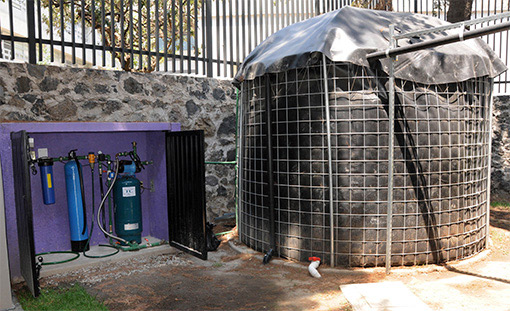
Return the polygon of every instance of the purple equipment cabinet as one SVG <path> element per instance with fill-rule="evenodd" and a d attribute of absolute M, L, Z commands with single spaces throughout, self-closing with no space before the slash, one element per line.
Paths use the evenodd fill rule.
<path fill-rule="evenodd" d="M 113 156 L 117 153 L 132 150 L 132 142 L 137 141 L 137 151 L 142 161 L 148 160 L 154 162 L 136 176 L 146 188 L 142 194 L 142 213 L 143 229 L 142 236 L 149 236 L 169 240 L 167 170 L 167 160 L 166 151 L 169 132 L 180 132 L 180 123 L 117 123 L 71 122 L 69 123 L 0 123 L 0 138 L 3 147 L 0 151 L 3 170 L 5 196 L 8 248 L 11 276 L 14 280 L 22 275 L 28 283 L 34 271 L 24 271 L 33 264 L 34 259 L 23 258 L 24 251 L 20 250 L 18 238 L 30 240 L 31 232 L 25 233 L 20 232 L 19 222 L 26 220 L 19 209 L 19 201 L 26 199 L 18 193 L 18 201 L 15 200 L 15 188 L 19 187 L 21 172 L 13 172 L 13 160 L 12 148 L 16 148 L 16 143 L 11 143 L 11 133 L 19 133 L 24 130 L 34 141 L 34 152 L 41 148 L 47 148 L 49 157 L 66 156 L 71 149 L 77 149 L 77 155 L 87 155 L 90 151 L 95 154 L 99 151 Z M 54 175 L 55 205 L 44 205 L 41 188 L 40 171 L 36 164 L 38 175 L 26 174 L 26 179 L 31 196 L 32 224 L 29 228 L 33 228 L 33 248 L 36 253 L 71 249 L 63 163 L 55 162 L 53 168 Z M 83 166 L 83 173 L 87 211 L 87 223 L 90 228 L 92 216 L 91 197 L 91 172 L 89 166 Z M 108 242 L 96 225 L 91 238 L 91 245 Z M 100 201 L 99 181 L 97 172 L 98 168 L 96 163 L 95 170 L 95 208 L 96 212 Z M 38 290 L 37 281 L 33 285 L 34 289 L 33 294 L 37 297 Z M 27 171 L 25 167 L 17 170 Z M 104 173 L 103 180 L 107 179 Z"/>

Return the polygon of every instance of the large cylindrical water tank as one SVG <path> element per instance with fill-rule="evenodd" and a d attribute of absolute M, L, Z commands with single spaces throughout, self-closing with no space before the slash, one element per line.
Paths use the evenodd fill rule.
<path fill-rule="evenodd" d="M 507 68 L 482 39 L 473 39 L 399 55 L 390 67 L 391 58 L 376 60 L 366 58 L 371 52 L 388 50 L 392 37 L 402 46 L 441 38 L 450 33 L 448 23 L 433 17 L 416 14 L 377 11 L 345 7 L 283 28 L 258 45 L 245 59 L 234 79 L 234 84 L 241 89 L 239 175 L 239 235 L 244 244 L 265 253 L 271 249 L 279 256 L 305 261 L 312 256 L 320 257 L 324 263 L 345 266 L 384 266 L 388 260 L 392 265 L 413 265 L 444 262 L 469 257 L 483 250 L 487 245 L 490 178 L 491 102 L 493 80 Z M 394 107 L 394 133 L 390 136 L 390 106 Z M 394 79 L 394 93 L 390 87 L 390 74 Z M 390 105 L 390 95 L 394 95 L 395 101 Z M 430 32 L 438 26 L 442 31 Z"/>
<path fill-rule="evenodd" d="M 273 137 L 273 154 L 277 252 L 282 256 L 304 261 L 310 256 L 319 256 L 328 264 L 331 248 L 331 229 L 334 237 L 334 256 L 337 266 L 380 266 L 385 264 L 388 191 L 388 121 L 387 92 L 379 81 L 381 73 L 359 66 L 327 61 L 327 95 L 324 89 L 322 62 L 306 68 L 288 70 L 283 74 L 268 74 L 242 84 L 242 115 L 240 171 L 240 234 L 242 242 L 264 253 L 269 247 L 269 218 L 266 113 L 266 86 L 270 85 Z M 393 265 L 411 265 L 442 262 L 468 257 L 484 249 L 486 245 L 488 195 L 491 79 L 483 77 L 452 84 L 424 85 L 402 80 L 396 82 L 397 103 L 395 129 L 393 205 L 391 259 Z M 331 123 L 333 211 L 334 219 L 331 228 L 325 95 L 328 99 Z"/>

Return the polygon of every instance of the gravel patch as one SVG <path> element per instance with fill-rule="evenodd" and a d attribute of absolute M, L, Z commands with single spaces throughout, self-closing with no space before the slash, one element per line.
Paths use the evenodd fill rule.
<path fill-rule="evenodd" d="M 91 285 L 108 280 L 115 280 L 125 276 L 127 276 L 139 273 L 143 273 L 155 268 L 166 266 L 178 267 L 179 266 L 189 266 L 193 264 L 193 261 L 184 258 L 181 253 L 178 254 L 168 254 L 135 258 L 128 259 L 120 262 L 106 262 L 96 265 L 68 272 L 53 275 L 45 278 L 44 282 L 49 285 L 57 286 L 63 279 L 71 278 L 76 280 L 85 285 Z"/>

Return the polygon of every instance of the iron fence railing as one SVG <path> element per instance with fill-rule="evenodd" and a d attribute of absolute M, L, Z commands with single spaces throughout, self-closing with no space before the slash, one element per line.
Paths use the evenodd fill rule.
<path fill-rule="evenodd" d="M 198 73 L 198 62 L 207 63 L 213 60 L 207 59 L 203 50 L 210 50 L 210 42 L 206 41 L 208 28 L 203 25 L 199 29 L 204 32 L 198 36 L 199 27 L 198 22 L 207 20 L 206 11 L 200 8 L 210 6 L 210 0 L 183 0 L 178 2 L 169 0 L 27 0 L 25 5 L 15 5 L 17 0 L 8 0 L 4 6 L 8 11 L 9 29 L 2 28 L 1 39 L 10 43 L 7 49 L 4 44 L 2 51 L 8 50 L 8 58 L 13 59 L 17 58 L 16 43 L 28 44 L 26 55 L 20 55 L 31 63 L 42 62 L 56 62 L 131 70 L 135 69 L 148 71 L 159 70 L 187 73 Z M 202 72 L 208 72 L 203 67 Z"/>
<path fill-rule="evenodd" d="M 233 77 L 238 67 L 253 48 L 273 33 L 288 25 L 349 5 L 373 8 L 379 7 L 383 0 L 0 0 L 0 54 L 2 58 L 24 60 L 33 63 L 66 63 L 80 66 L 145 71 L 163 71 L 196 75 L 227 77 Z M 385 2 L 395 11 L 421 13 L 446 19 L 449 0 L 394 0 Z M 509 3 L 505 0 L 473 0 L 472 17 L 477 18 L 508 11 Z M 508 65 L 508 31 L 483 37 L 486 41 Z M 498 92 L 507 92 L 509 81 L 507 72 L 495 80 Z"/>

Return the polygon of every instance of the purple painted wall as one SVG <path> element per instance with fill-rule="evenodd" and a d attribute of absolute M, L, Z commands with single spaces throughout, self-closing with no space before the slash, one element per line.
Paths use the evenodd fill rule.
<path fill-rule="evenodd" d="M 131 150 L 131 141 L 137 141 L 139 155 L 142 160 L 151 160 L 155 162 L 136 176 L 143 182 L 145 187 L 150 188 L 151 180 L 154 185 L 154 193 L 146 189 L 142 195 L 142 213 L 144 229 L 142 234 L 167 239 L 168 234 L 166 177 L 164 131 L 179 131 L 181 126 L 177 123 L 73 123 L 0 123 L 0 143 L 5 147 L 0 150 L 3 171 L 5 198 L 7 231 L 11 276 L 15 281 L 20 275 L 13 179 L 10 132 L 26 130 L 35 141 L 35 152 L 39 148 L 48 148 L 49 157 L 66 156 L 69 150 L 76 148 L 79 155 L 85 155 L 91 151 L 97 154 L 98 150 L 112 155 L 118 152 Z M 70 249 L 68 218 L 63 163 L 55 163 L 53 168 L 56 200 L 55 205 L 44 205 L 42 199 L 40 175 L 32 176 L 31 180 L 34 224 L 34 235 L 36 252 Z M 91 192 L 91 175 L 89 166 L 83 168 L 89 227 L 92 219 Z M 92 245 L 107 241 L 96 226 L 92 235 Z M 95 210 L 99 204 L 100 196 L 96 163 L 95 172 Z"/>

